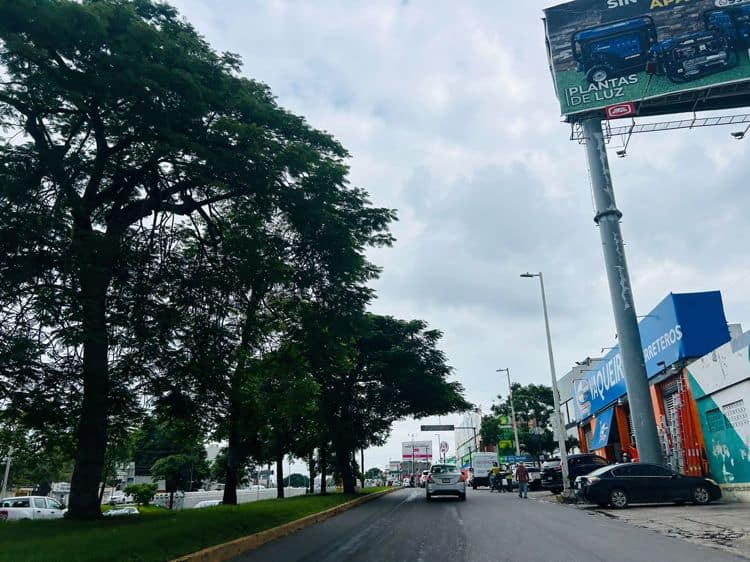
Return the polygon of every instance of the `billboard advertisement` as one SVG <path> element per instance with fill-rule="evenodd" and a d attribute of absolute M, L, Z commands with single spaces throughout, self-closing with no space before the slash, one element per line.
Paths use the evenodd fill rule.
<path fill-rule="evenodd" d="M 545 9 L 546 39 L 552 74 L 562 113 L 567 116 L 613 107 L 617 108 L 610 117 L 624 117 L 634 114 L 625 110 L 631 102 L 639 114 L 671 113 L 695 108 L 695 102 L 685 103 L 684 93 L 695 92 L 694 100 L 705 99 L 699 109 L 715 109 L 747 105 L 750 100 L 750 0 L 576 0 Z M 715 106 L 707 105 L 708 93 L 716 96 Z M 717 92 L 716 87 L 733 86 L 725 92 Z"/>
<path fill-rule="evenodd" d="M 640 335 L 647 374 L 650 379 L 677 362 L 689 358 L 700 358 L 729 341 L 730 337 L 720 293 L 716 291 L 678 294 L 671 293 L 639 322 Z M 580 421 L 609 405 L 627 393 L 620 348 L 616 346 L 600 361 L 580 379 L 573 382 L 573 402 L 576 419 Z"/>
<path fill-rule="evenodd" d="M 402 442 L 402 461 L 432 461 L 432 441 L 409 441 L 407 442 Z"/>

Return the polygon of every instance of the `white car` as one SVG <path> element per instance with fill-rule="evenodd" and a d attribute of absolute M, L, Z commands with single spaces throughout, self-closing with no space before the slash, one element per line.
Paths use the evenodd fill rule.
<path fill-rule="evenodd" d="M 215 500 L 203 500 L 197 503 L 194 507 L 195 509 L 200 508 L 211 507 L 219 505 L 223 502 L 220 498 Z"/>
<path fill-rule="evenodd" d="M 427 479 L 430 473 L 429 470 L 426 470 L 421 473 L 419 481 L 419 486 L 423 489 L 426 485 Z"/>
<path fill-rule="evenodd" d="M 464 476 L 456 466 L 451 464 L 433 464 L 430 469 L 426 484 L 426 500 L 431 501 L 433 496 L 444 495 L 452 495 L 456 496 L 462 501 L 466 501 L 466 482 Z"/>
<path fill-rule="evenodd" d="M 24 496 L 20 497 L 11 497 L 0 500 L 0 521 L 10 520 L 33 519 L 58 519 L 63 518 L 67 510 L 62 504 L 53 498 L 41 496 Z"/>
<path fill-rule="evenodd" d="M 103 513 L 104 516 L 109 517 L 126 516 L 130 516 L 139 515 L 139 510 L 135 507 L 129 506 L 115 509 L 111 509 Z"/>

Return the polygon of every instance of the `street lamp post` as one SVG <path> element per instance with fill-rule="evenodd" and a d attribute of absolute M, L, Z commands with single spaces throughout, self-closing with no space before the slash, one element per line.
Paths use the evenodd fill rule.
<path fill-rule="evenodd" d="M 558 445 L 560 450 L 560 454 L 564 493 L 567 497 L 570 491 L 569 484 L 569 477 L 566 446 L 565 441 L 565 424 L 562 418 L 560 406 L 560 399 L 555 370 L 549 323 L 545 290 L 544 289 L 543 276 L 542 272 L 534 273 L 528 273 L 521 274 L 521 277 L 528 278 L 539 277 L 545 324 L 548 353 L 552 383 L 553 399 L 558 431 Z"/>
<path fill-rule="evenodd" d="M 414 476 L 415 472 L 415 461 L 414 440 L 414 433 L 410 434 L 412 440 L 412 444 L 411 451 L 412 455 L 411 469 L 410 482 L 411 482 Z"/>
<path fill-rule="evenodd" d="M 515 447 L 516 456 L 520 456 L 520 445 L 516 417 L 513 400 L 513 395 L 512 388 L 509 371 L 509 368 L 501 368 L 496 370 L 496 372 L 500 372 L 505 371 L 507 375 L 509 390 L 509 396 L 511 408 L 513 431 L 514 429 Z"/>

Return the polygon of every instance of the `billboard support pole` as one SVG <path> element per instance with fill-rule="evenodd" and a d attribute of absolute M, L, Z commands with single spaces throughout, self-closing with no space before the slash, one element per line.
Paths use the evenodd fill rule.
<path fill-rule="evenodd" d="M 586 152 L 596 207 L 595 221 L 599 227 L 614 316 L 621 353 L 624 375 L 639 457 L 642 462 L 662 464 L 663 460 L 642 349 L 638 324 L 620 226 L 621 212 L 617 210 L 600 116 L 596 115 L 582 121 L 583 135 L 585 139 Z"/>

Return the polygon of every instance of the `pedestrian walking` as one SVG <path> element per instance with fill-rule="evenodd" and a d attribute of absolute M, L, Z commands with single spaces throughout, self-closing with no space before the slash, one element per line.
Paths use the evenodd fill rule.
<path fill-rule="evenodd" d="M 527 498 L 528 490 L 529 479 L 529 475 L 528 471 L 526 467 L 523 463 L 519 463 L 516 468 L 515 476 L 519 486 L 518 491 L 519 498 Z"/>

